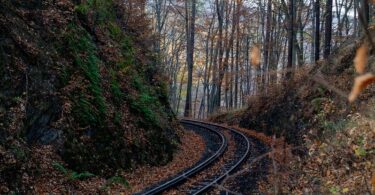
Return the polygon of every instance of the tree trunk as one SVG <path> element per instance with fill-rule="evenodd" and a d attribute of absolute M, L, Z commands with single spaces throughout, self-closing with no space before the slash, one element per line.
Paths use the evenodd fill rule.
<path fill-rule="evenodd" d="M 191 0 L 191 10 L 190 19 L 187 19 L 187 27 L 186 31 L 188 36 L 187 37 L 187 61 L 188 75 L 187 92 L 185 105 L 185 109 L 184 116 L 187 117 L 191 117 L 192 101 L 192 87 L 193 73 L 194 55 L 194 51 L 195 31 L 195 25 L 196 5 L 196 0 Z M 188 10 L 186 15 L 188 16 Z"/>
<path fill-rule="evenodd" d="M 293 67 L 293 62 L 294 44 L 295 36 L 294 27 L 294 3 L 295 5 L 294 0 L 290 0 L 289 3 L 289 18 L 288 39 L 288 55 L 287 68 L 286 79 L 290 79 L 292 75 L 292 73 L 291 71 Z"/>
<path fill-rule="evenodd" d="M 320 0 L 316 0 L 314 8 L 315 12 L 315 57 L 315 61 L 318 61 L 320 57 Z"/>
<path fill-rule="evenodd" d="M 324 54 L 324 59 L 327 59 L 329 56 L 331 52 L 332 33 L 332 0 L 327 0 L 326 5 L 325 23 L 325 37 Z"/>
<path fill-rule="evenodd" d="M 213 80 L 211 94 L 211 104 L 209 112 L 212 113 L 216 111 L 220 107 L 221 97 L 221 89 L 219 86 L 219 75 L 220 69 L 222 66 L 223 50 L 222 46 L 223 36 L 223 23 L 224 5 L 224 1 L 220 0 L 216 0 L 216 4 L 218 23 L 218 27 L 219 35 L 216 48 L 214 59 L 214 64 Z"/>

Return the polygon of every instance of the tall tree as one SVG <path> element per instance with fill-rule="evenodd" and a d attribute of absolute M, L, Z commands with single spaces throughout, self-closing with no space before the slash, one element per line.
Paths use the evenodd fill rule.
<path fill-rule="evenodd" d="M 288 26 L 288 51 L 287 72 L 286 76 L 288 80 L 291 76 L 291 70 L 293 67 L 293 63 L 294 45 L 294 40 L 295 35 L 294 28 L 294 20 L 295 0 L 290 0 L 289 3 L 289 8 L 288 21 L 289 19 Z"/>
<path fill-rule="evenodd" d="M 212 113 L 216 111 L 220 107 L 221 97 L 221 88 L 219 85 L 219 75 L 220 67 L 222 67 L 223 57 L 223 55 L 224 51 L 222 46 L 223 44 L 223 26 L 224 20 L 223 20 L 225 1 L 223 0 L 215 0 L 216 8 L 216 12 L 218 20 L 218 34 L 217 45 L 215 51 L 213 64 L 214 64 L 213 70 L 213 74 L 211 96 L 210 102 L 209 113 Z"/>
<path fill-rule="evenodd" d="M 234 107 L 237 108 L 238 104 L 238 91 L 239 73 L 239 69 L 240 45 L 240 17 L 241 17 L 240 13 L 242 4 L 242 0 L 237 0 L 237 4 L 236 19 L 237 32 L 236 50 L 236 60 L 235 75 L 235 79 L 234 98 Z"/>
<path fill-rule="evenodd" d="M 324 59 L 327 59 L 329 56 L 331 52 L 332 33 L 332 8 L 333 8 L 332 4 L 332 0 L 327 0 L 326 5 L 325 23 L 325 36 L 324 53 Z"/>
<path fill-rule="evenodd" d="M 315 61 L 318 61 L 320 57 L 320 0 L 316 0 L 315 3 L 314 7 L 315 15 L 315 46 L 314 44 L 315 50 Z"/>
<path fill-rule="evenodd" d="M 154 4 L 155 20 L 155 27 L 154 27 L 156 31 L 157 39 L 155 47 L 155 51 L 157 54 L 160 59 L 161 51 L 161 41 L 162 31 L 164 27 L 165 22 L 168 14 L 168 9 L 166 9 L 167 5 L 167 4 L 166 0 L 154 0 Z"/>
<path fill-rule="evenodd" d="M 190 1 L 186 1 L 186 22 L 187 48 L 186 52 L 187 52 L 186 58 L 187 58 L 188 80 L 187 86 L 187 90 L 184 115 L 186 117 L 191 117 L 192 111 L 192 87 L 193 73 L 194 57 L 194 53 L 195 31 L 195 26 L 196 4 L 196 0 L 190 0 Z M 189 6 L 190 8 L 190 15 L 189 12 Z M 190 2 L 190 6 L 188 5 L 189 3 Z"/>
<path fill-rule="evenodd" d="M 267 77 L 269 66 L 270 59 L 271 55 L 271 46 L 272 42 L 271 40 L 272 22 L 272 0 L 268 0 L 267 7 L 266 24 L 266 28 L 264 44 L 263 48 L 264 48 L 263 56 L 264 56 L 263 72 L 264 76 L 262 78 L 262 84 L 265 85 L 267 81 Z"/>
<path fill-rule="evenodd" d="M 367 29 L 369 21 L 370 21 L 370 19 L 369 4 L 368 0 L 359 0 L 360 2 L 360 8 L 361 8 L 359 12 L 359 16 L 361 23 L 362 27 L 362 31 L 363 33 L 365 29 Z"/>

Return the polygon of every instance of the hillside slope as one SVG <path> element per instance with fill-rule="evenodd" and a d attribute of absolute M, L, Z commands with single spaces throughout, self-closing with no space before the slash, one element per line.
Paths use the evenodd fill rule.
<path fill-rule="evenodd" d="M 353 85 L 356 74 L 353 64 L 356 50 L 361 44 L 361 40 L 351 40 L 344 43 L 336 50 L 328 60 L 319 62 L 318 65 L 308 65 L 294 73 L 294 77 L 285 83 L 280 83 L 270 87 L 258 95 L 249 98 L 247 108 L 238 112 L 218 114 L 210 119 L 213 121 L 227 123 L 245 128 L 252 129 L 263 132 L 269 135 L 275 134 L 279 136 L 284 136 L 288 142 L 300 146 L 303 142 L 303 137 L 310 129 L 321 125 L 325 126 L 336 122 L 350 113 L 366 108 L 366 103 L 359 101 L 355 104 L 351 104 L 347 101 L 347 97 Z M 328 113 L 324 113 L 324 117 L 330 124 L 317 124 L 322 121 L 316 120 L 324 109 L 327 104 L 334 104 L 335 109 Z M 370 89 L 365 90 L 359 98 L 362 100 L 370 100 L 374 95 L 375 87 L 371 85 Z M 375 62 L 374 57 L 370 57 L 368 67 L 368 71 L 373 71 Z"/>
<path fill-rule="evenodd" d="M 139 5 L 133 2 L 98 0 L 79 1 L 71 0 L 55 1 L 49 0 L 45 1 L 33 0 L 27 1 L 17 0 L 13 1 L 1 0 L 0 5 L 0 186 L 16 192 L 25 192 L 30 184 L 22 179 L 26 175 L 31 178 L 35 178 L 42 174 L 37 171 L 38 159 L 30 160 L 33 153 L 44 145 L 52 145 L 54 153 L 58 154 L 71 169 L 78 171 L 84 171 L 107 176 L 112 174 L 118 169 L 128 169 L 138 164 L 162 164 L 168 162 L 171 158 L 178 139 L 174 129 L 178 126 L 167 101 L 166 86 L 157 75 L 157 61 L 148 47 L 153 44 L 147 33 L 147 22 Z M 131 3 L 134 9 L 128 9 Z"/>
<path fill-rule="evenodd" d="M 341 45 L 331 56 L 328 60 L 322 61 L 316 65 L 304 68 L 294 73 L 294 78 L 284 83 L 278 84 L 269 88 L 266 92 L 250 98 L 246 109 L 230 113 L 222 113 L 210 119 L 216 122 L 226 123 L 280 137 L 284 137 L 291 146 L 282 145 L 284 153 L 279 151 L 283 160 L 279 160 L 272 170 L 267 181 L 261 183 L 260 187 L 266 194 L 273 193 L 297 194 L 371 194 L 371 188 L 375 191 L 375 152 L 375 85 L 371 85 L 362 92 L 356 102 L 352 103 L 348 102 L 349 93 L 352 88 L 355 79 L 358 75 L 353 64 L 357 49 L 368 40 L 349 40 Z M 371 50 L 365 72 L 375 72 L 375 58 Z M 289 152 L 293 152 L 295 156 L 288 156 Z"/>

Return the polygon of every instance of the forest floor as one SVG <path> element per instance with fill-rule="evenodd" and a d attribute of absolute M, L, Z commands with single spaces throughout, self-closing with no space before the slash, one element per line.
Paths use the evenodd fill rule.
<path fill-rule="evenodd" d="M 141 167 L 136 168 L 134 171 L 127 173 L 123 176 L 128 179 L 131 189 L 125 192 L 130 194 L 138 192 L 161 181 L 163 181 L 192 166 L 202 158 L 203 153 L 205 150 L 205 142 L 201 136 L 192 131 L 184 131 L 180 137 L 181 141 L 180 147 L 178 151 L 171 162 L 164 166 L 153 167 L 149 166 Z"/>
<path fill-rule="evenodd" d="M 193 165 L 198 161 L 199 161 L 205 149 L 205 144 L 203 138 L 197 134 L 191 131 L 180 132 L 181 144 L 172 161 L 163 166 L 149 166 L 137 167 L 130 171 L 119 172 L 117 176 L 106 179 L 102 177 L 94 176 L 83 180 L 77 179 L 75 175 L 83 173 L 77 173 L 70 170 L 66 169 L 60 157 L 54 153 L 52 147 L 48 146 L 40 147 L 33 149 L 33 153 L 32 161 L 35 161 L 36 163 L 43 162 L 42 165 L 37 164 L 38 170 L 42 175 L 37 180 L 32 182 L 34 184 L 29 188 L 33 189 L 33 193 L 39 194 L 52 193 L 61 194 L 59 193 L 98 194 L 104 193 L 115 194 L 131 194 L 140 191 L 149 186 L 164 180 Z M 27 180 L 30 178 L 25 174 L 22 179 Z M 6 193 L 7 189 L 1 189 L 2 193 Z"/>

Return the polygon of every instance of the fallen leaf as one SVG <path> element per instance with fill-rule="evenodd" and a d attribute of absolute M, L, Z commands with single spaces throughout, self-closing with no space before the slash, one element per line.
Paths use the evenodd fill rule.
<path fill-rule="evenodd" d="M 251 60 L 251 64 L 254 66 L 259 66 L 261 62 L 261 53 L 260 49 L 256 46 L 254 46 L 251 50 L 251 57 L 250 55 Z"/>
<path fill-rule="evenodd" d="M 363 74 L 365 71 L 366 65 L 368 61 L 368 53 L 369 49 L 367 45 L 368 44 L 364 44 L 359 48 L 357 50 L 356 57 L 354 58 L 354 62 L 355 68 L 357 72 L 358 73 Z"/>
<path fill-rule="evenodd" d="M 367 73 L 367 74 L 360 76 L 358 76 L 355 80 L 355 82 L 352 90 L 348 98 L 349 102 L 354 102 L 357 98 L 360 93 L 369 85 L 374 82 L 375 82 L 375 76 L 371 73 Z"/>

